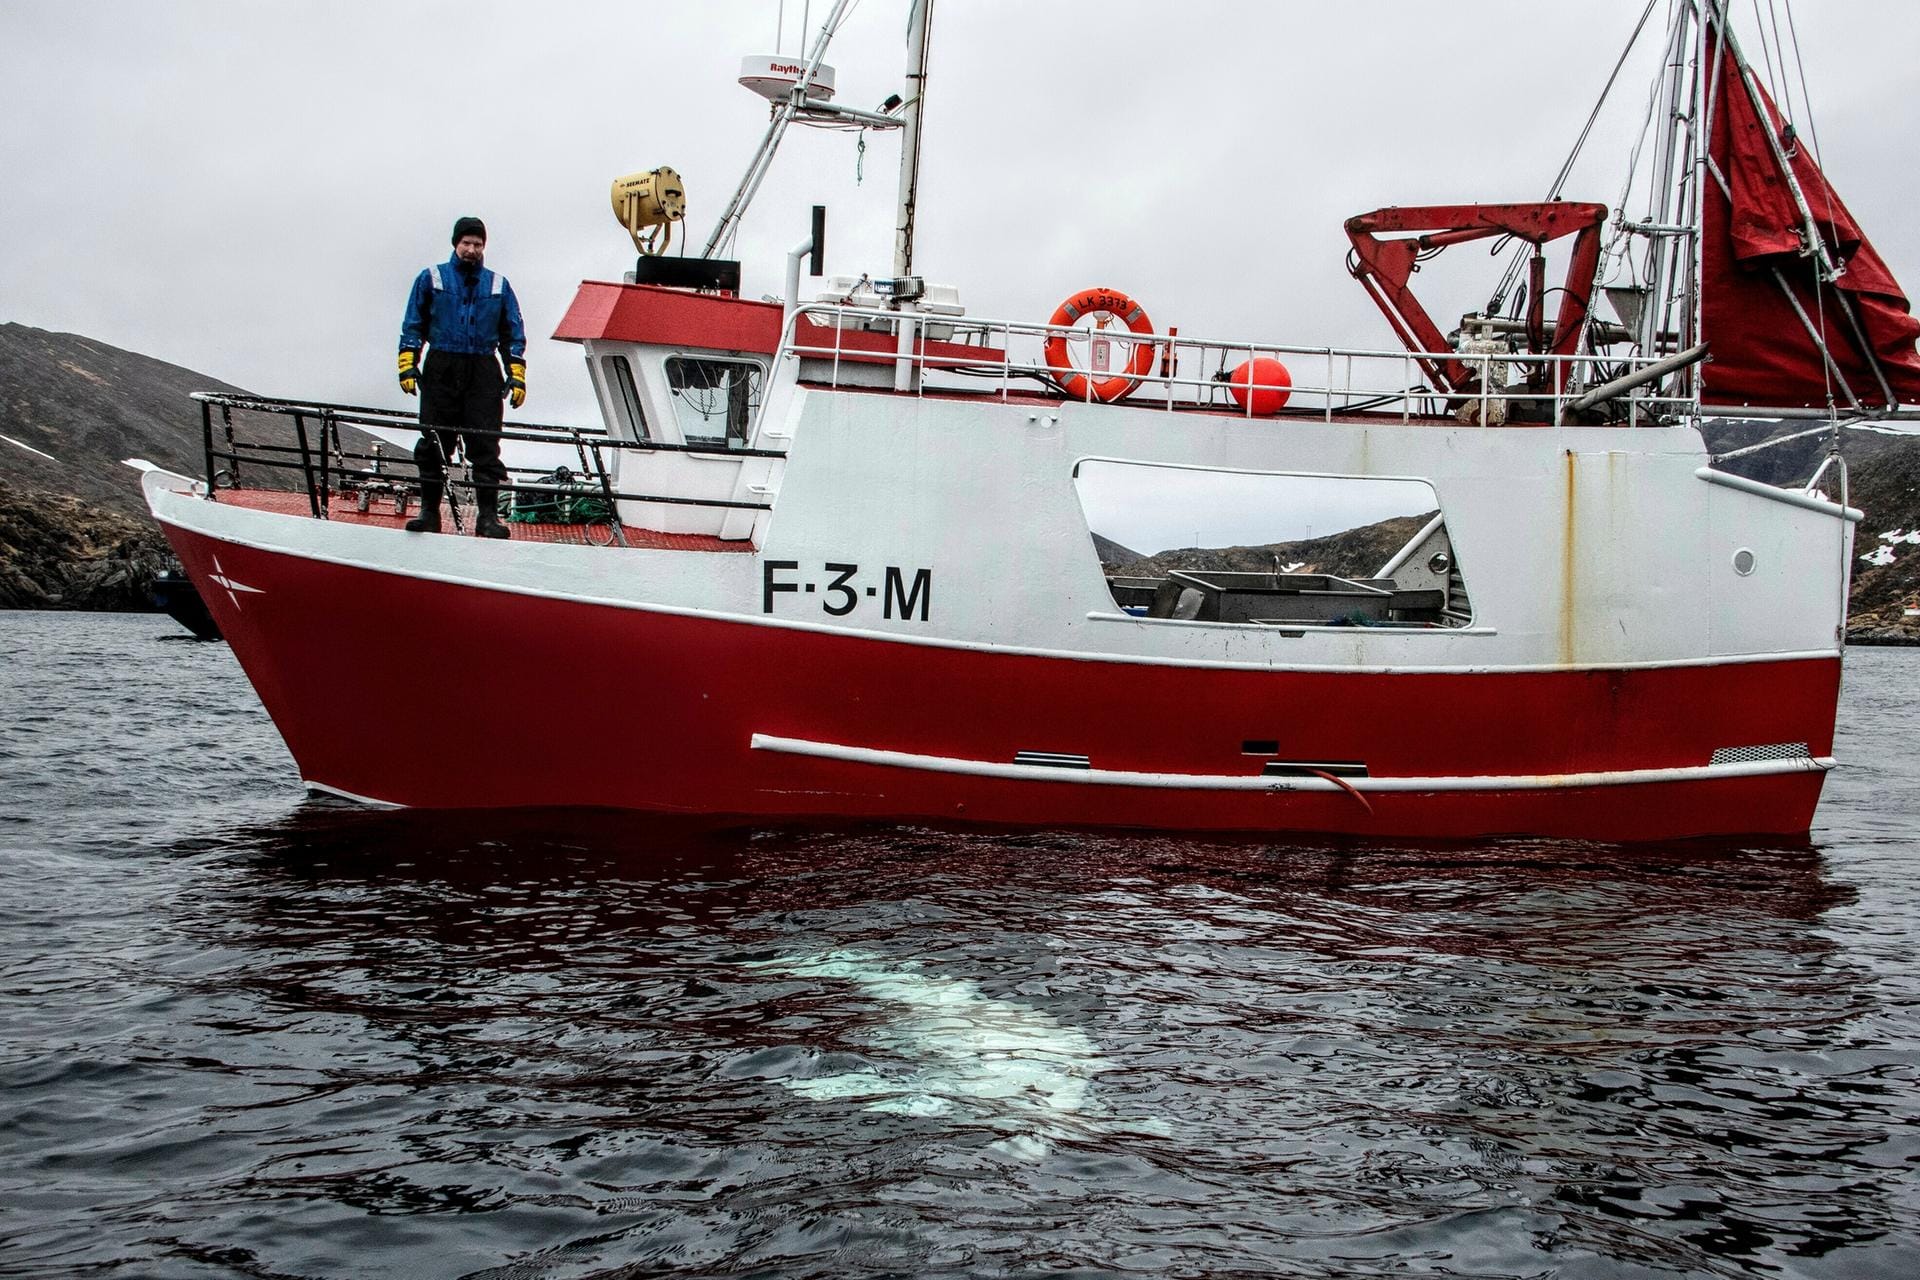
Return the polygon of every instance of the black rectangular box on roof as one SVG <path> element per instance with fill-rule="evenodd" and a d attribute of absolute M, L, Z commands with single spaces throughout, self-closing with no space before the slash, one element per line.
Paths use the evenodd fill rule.
<path fill-rule="evenodd" d="M 633 275 L 633 283 L 677 288 L 738 293 L 741 278 L 740 263 L 736 260 L 656 256 L 643 256 L 638 257 Z"/>

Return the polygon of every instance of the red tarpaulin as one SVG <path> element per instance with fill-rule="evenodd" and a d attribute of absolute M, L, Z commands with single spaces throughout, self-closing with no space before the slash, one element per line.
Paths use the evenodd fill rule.
<path fill-rule="evenodd" d="M 1702 262 L 1702 335 L 1711 354 L 1704 368 L 1704 400 L 1713 405 L 1825 406 L 1830 382 L 1817 346 L 1775 280 L 1775 269 L 1788 282 L 1810 322 L 1825 332 L 1828 348 L 1852 391 L 1864 405 L 1884 405 L 1886 399 L 1834 292 L 1843 291 L 1894 395 L 1905 404 L 1920 403 L 1920 328 L 1899 285 L 1802 145 L 1788 145 L 1793 172 L 1834 259 L 1847 268 L 1829 287 L 1816 290 L 1813 259 L 1800 256 L 1803 219 L 1770 145 L 1767 130 L 1780 137 L 1781 117 L 1761 89 L 1767 121 L 1757 113 L 1730 52 L 1723 56 L 1709 148 L 1730 194 L 1711 173 L 1705 177 Z M 1837 385 L 1832 388 L 1834 402 L 1845 408 L 1847 400 Z"/>

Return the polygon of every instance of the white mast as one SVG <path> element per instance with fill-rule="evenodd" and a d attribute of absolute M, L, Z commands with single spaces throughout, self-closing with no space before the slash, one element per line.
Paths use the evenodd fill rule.
<path fill-rule="evenodd" d="M 913 0 L 909 18 L 906 97 L 899 114 L 903 129 L 897 204 L 898 208 L 893 273 L 896 278 L 912 275 L 914 226 L 920 151 L 920 126 L 927 80 L 928 36 L 933 0 Z"/>
<path fill-rule="evenodd" d="M 1690 45 L 1691 15 L 1689 5 L 1676 6 L 1664 49 L 1662 115 L 1657 135 L 1652 192 L 1653 226 L 1649 227 L 1648 290 L 1638 337 L 1641 352 L 1649 357 L 1660 354 L 1658 340 L 1671 318 L 1673 280 L 1679 249 L 1673 245 L 1671 232 L 1686 227 L 1689 211 L 1677 197 L 1675 178 L 1676 149 L 1687 141 L 1685 115 L 1691 90 L 1687 64 Z"/>
<path fill-rule="evenodd" d="M 1688 286 L 1684 315 L 1686 330 L 1678 345 L 1691 346 L 1702 342 L 1704 330 L 1705 205 L 1711 165 L 1710 150 L 1715 114 L 1719 107 L 1721 49 L 1706 11 L 1695 12 L 1694 84 L 1691 129 L 1692 144 L 1689 158 L 1690 186 L 1686 222 L 1691 229 L 1688 239 Z M 1681 383 L 1691 397 L 1695 411 L 1700 405 L 1705 381 L 1699 364 L 1688 367 Z"/>

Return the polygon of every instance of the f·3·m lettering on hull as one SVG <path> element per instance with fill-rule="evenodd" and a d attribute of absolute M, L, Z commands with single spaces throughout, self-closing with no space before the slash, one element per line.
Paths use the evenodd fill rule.
<path fill-rule="evenodd" d="M 860 564 L 844 562 L 821 562 L 819 577 L 801 576 L 801 566 L 798 560 L 765 560 L 763 567 L 763 613 L 775 613 L 777 597 L 786 594 L 818 596 L 821 611 L 833 617 L 845 617 L 877 598 L 883 617 L 927 621 L 930 613 L 932 575 L 929 568 L 906 570 L 894 565 L 883 566 L 878 585 L 862 580 Z"/>

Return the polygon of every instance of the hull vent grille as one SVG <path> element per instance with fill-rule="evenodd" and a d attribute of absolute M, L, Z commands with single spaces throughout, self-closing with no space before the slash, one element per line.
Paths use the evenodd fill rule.
<path fill-rule="evenodd" d="M 1720 748 L 1713 751 L 1710 763 L 1716 765 L 1747 763 L 1778 760 L 1811 758 L 1807 742 L 1786 743 Z"/>

